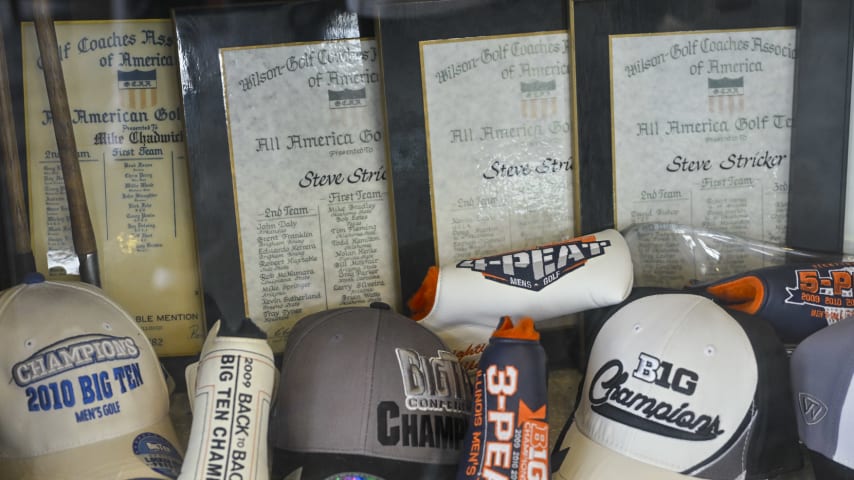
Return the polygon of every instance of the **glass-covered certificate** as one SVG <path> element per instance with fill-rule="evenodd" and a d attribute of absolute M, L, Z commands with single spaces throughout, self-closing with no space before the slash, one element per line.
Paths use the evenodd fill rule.
<path fill-rule="evenodd" d="M 397 289 L 389 204 L 377 43 L 369 38 L 221 49 L 221 59 L 244 290 L 247 315 L 266 331 L 274 350 L 282 351 L 288 330 L 301 317 L 320 310 L 345 305 L 366 305 L 375 300 L 397 305 Z"/>
<path fill-rule="evenodd" d="M 190 207 L 186 152 L 173 26 L 169 20 L 55 22 L 58 44 L 87 199 L 100 255 L 103 290 L 135 318 L 161 356 L 193 355 L 199 352 L 205 331 L 193 225 Z M 62 175 L 35 31 L 31 22 L 22 27 L 23 67 L 32 241 L 38 270 L 52 279 L 73 279 L 80 271 L 74 250 Z"/>
<path fill-rule="evenodd" d="M 777 244 L 784 243 L 787 211 L 796 33 L 794 28 L 687 32 L 649 35 L 617 35 L 610 37 L 614 171 L 617 225 L 620 229 L 632 224 L 652 222 L 690 225 Z M 667 248 L 655 244 L 654 230 L 650 231 L 648 251 L 659 253 L 639 259 L 643 263 L 637 283 L 678 286 L 695 266 L 666 258 Z M 755 258 L 729 251 L 726 265 L 733 272 L 760 267 Z"/>
<path fill-rule="evenodd" d="M 433 265 L 447 260 L 448 251 L 471 252 L 480 248 L 474 242 L 483 242 L 484 250 L 499 247 L 521 239 L 517 230 L 523 212 L 505 210 L 515 205 L 530 207 L 532 191 L 521 190 L 548 174 L 527 175 L 522 171 L 541 164 L 544 158 L 567 161 L 570 157 L 550 148 L 549 132 L 538 138 L 535 124 L 548 125 L 562 114 L 559 84 L 565 80 L 559 72 L 546 72 L 546 68 L 568 64 L 568 55 L 547 51 L 521 53 L 517 48 L 562 42 L 551 37 L 568 32 L 568 2 L 561 0 L 487 0 L 451 2 L 424 1 L 379 3 L 376 24 L 383 62 L 383 83 L 397 255 L 402 298 L 411 301 Z M 540 207 L 533 208 L 531 221 L 539 224 Z M 574 209 L 564 211 L 566 223 L 572 225 Z M 551 96 L 555 97 L 555 112 L 549 105 Z M 497 194 L 514 195 L 496 200 Z M 531 237 L 541 235 L 534 227 Z M 534 115 L 550 116 L 538 121 Z M 542 100 L 535 111 L 538 95 Z M 501 144 L 509 151 L 500 151 Z"/>
<path fill-rule="evenodd" d="M 425 122 L 437 264 L 525 247 L 555 242 L 573 235 L 574 229 L 569 83 L 570 79 L 568 33 L 562 31 L 424 41 L 420 42 L 425 112 Z"/>

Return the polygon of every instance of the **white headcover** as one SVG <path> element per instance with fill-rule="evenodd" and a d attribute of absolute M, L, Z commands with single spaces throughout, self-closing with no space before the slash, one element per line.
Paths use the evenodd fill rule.
<path fill-rule="evenodd" d="M 553 478 L 562 480 L 673 479 L 691 477 L 739 479 L 745 471 L 747 443 L 754 418 L 754 398 L 759 380 L 757 362 L 750 339 L 736 320 L 712 301 L 701 296 L 682 294 L 661 294 L 638 299 L 621 308 L 605 322 L 593 345 L 583 386 L 583 391 L 572 426 L 561 447 L 569 452 Z"/>
<path fill-rule="evenodd" d="M 169 417 L 169 398 L 164 376 L 155 353 L 147 338 L 131 317 L 97 288 L 82 283 L 48 282 L 34 276 L 27 283 L 0 293 L 0 330 L 3 336 L 3 347 L 0 351 L 0 367 L 7 377 L 0 387 L 0 479 L 52 479 L 123 480 L 137 478 L 176 479 L 182 460 L 178 442 Z"/>
<path fill-rule="evenodd" d="M 627 297 L 633 285 L 633 267 L 627 244 L 619 232 L 611 229 L 557 243 L 440 266 L 431 309 L 420 321 L 423 325 L 432 330 L 457 354 L 464 367 L 469 370 L 476 368 L 478 359 L 498 321 L 504 316 L 532 318 L 535 322 L 559 317 L 595 308 L 617 304 Z"/>
<path fill-rule="evenodd" d="M 208 334 L 198 362 L 186 367 L 187 384 L 193 415 L 189 444 L 179 480 L 190 480 L 207 478 L 268 480 L 269 476 L 267 437 L 271 401 L 278 375 L 274 363 L 273 353 L 266 339 L 220 336 L 218 321 Z"/>

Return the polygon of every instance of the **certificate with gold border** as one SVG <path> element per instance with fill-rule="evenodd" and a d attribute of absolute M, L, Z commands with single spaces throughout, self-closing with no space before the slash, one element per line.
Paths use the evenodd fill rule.
<path fill-rule="evenodd" d="M 381 301 L 396 306 L 398 302 L 385 158 L 378 51 L 375 39 L 361 38 L 222 49 L 220 53 L 244 291 L 247 315 L 266 331 L 274 350 L 282 351 L 289 329 L 303 316 L 330 308 Z"/>
<path fill-rule="evenodd" d="M 264 318 L 258 318 L 258 307 L 248 307 L 247 288 L 254 289 L 260 279 L 260 259 L 246 270 L 243 254 L 253 254 L 240 241 L 250 239 L 245 232 L 238 232 L 240 222 L 252 219 L 258 212 L 237 211 L 252 203 L 244 203 L 252 193 L 246 193 L 245 184 L 235 187 L 235 169 L 240 170 L 250 157 L 255 161 L 277 160 L 282 150 L 275 150 L 275 137 L 279 137 L 278 148 L 285 149 L 288 145 L 275 126 L 290 118 L 299 118 L 306 113 L 292 108 L 281 101 L 293 95 L 286 89 L 277 91 L 267 104 L 257 106 L 259 116 L 269 115 L 269 125 L 261 125 L 247 147 L 243 142 L 250 130 L 238 129 L 240 144 L 233 144 L 227 118 L 245 127 L 244 119 L 253 112 L 242 109 L 249 104 L 234 97 L 237 107 L 225 110 L 223 70 L 221 64 L 222 49 L 250 47 L 233 55 L 237 60 L 267 51 L 262 47 L 373 37 L 372 21 L 367 21 L 347 9 L 346 0 L 298 1 L 256 3 L 217 7 L 203 6 L 175 8 L 173 12 L 180 60 L 180 70 L 188 145 L 190 181 L 202 284 L 207 310 L 214 311 L 230 329 L 238 329 L 243 318 L 251 314 L 253 322 L 264 323 Z M 273 63 L 266 69 L 243 70 L 240 62 L 225 70 L 234 80 L 228 86 L 229 94 L 239 95 L 243 88 L 239 82 L 245 79 L 246 99 L 258 99 L 257 93 L 273 85 L 282 86 L 283 77 Z M 274 328 L 264 329 L 274 336 L 277 349 L 282 346 L 289 323 L 308 311 L 296 312 L 308 298 L 298 299 L 303 293 L 280 292 L 282 305 L 271 306 L 273 317 L 268 317 L 267 327 L 284 317 L 283 309 L 290 309 L 289 318 Z M 265 181 L 283 188 L 291 188 L 294 170 L 271 172 Z M 289 203 L 284 198 L 266 195 L 263 200 L 266 208 L 284 213 Z M 266 253 L 283 256 L 278 258 L 264 258 L 265 269 L 278 268 L 267 262 L 281 262 L 284 257 L 281 241 Z M 301 284 L 307 281 L 305 272 L 298 275 Z M 254 278 L 252 288 L 243 284 L 245 280 Z M 318 114 L 314 111 L 307 118 L 314 122 Z M 258 192 L 270 192 L 269 186 L 262 186 Z M 324 171 L 319 175 L 329 175 L 334 172 Z M 304 260 L 315 254 L 307 252 Z M 326 156 L 324 163 L 335 159 Z M 305 245 L 312 243 L 312 239 L 306 239 Z M 282 268 L 283 276 L 290 275 Z M 258 173 L 265 167 L 258 165 Z M 332 135 L 330 129 L 323 135 Z"/>
<path fill-rule="evenodd" d="M 796 35 L 795 28 L 776 28 L 610 36 L 610 48 L 614 182 L 617 228 L 640 223 L 672 223 L 692 226 L 781 245 L 785 240 L 791 141 Z M 651 254 L 639 259 L 638 283 L 678 286 L 694 265 L 677 264 Z M 764 266 L 762 259 L 732 249 L 724 265 L 733 273 Z"/>
<path fill-rule="evenodd" d="M 569 34 L 565 31 L 425 41 L 420 43 L 428 163 L 429 167 L 436 265 L 528 246 L 546 244 L 572 236 L 574 231 L 570 109 Z"/>
<path fill-rule="evenodd" d="M 570 85 L 571 81 L 568 2 L 557 0 L 490 0 L 484 1 L 437 2 L 427 1 L 381 3 L 378 11 L 377 27 L 382 57 L 395 235 L 402 298 L 409 299 L 415 293 L 431 266 L 472 256 L 553 241 L 576 232 L 575 182 L 579 174 L 573 158 Z"/>
<path fill-rule="evenodd" d="M 668 222 L 725 233 L 756 236 L 757 241 L 784 243 L 786 235 L 789 171 L 799 160 L 791 154 L 787 139 L 792 137 L 793 65 L 798 54 L 794 39 L 799 5 L 796 0 L 773 2 L 746 0 L 740 2 L 649 0 L 640 5 L 632 0 L 592 0 L 572 3 L 571 21 L 575 36 L 574 70 L 585 73 L 575 77 L 579 169 L 585 174 L 579 193 L 583 231 L 643 224 L 646 235 L 634 237 L 635 285 L 682 286 L 691 280 L 712 280 L 739 270 L 755 267 L 758 256 L 737 248 L 707 253 L 721 256 L 714 266 L 703 263 L 702 256 L 679 256 L 680 241 Z"/>
<path fill-rule="evenodd" d="M 56 31 L 82 173 L 100 257 L 102 282 L 105 292 L 135 318 L 161 356 L 193 355 L 199 351 L 205 332 L 187 173 L 187 160 L 180 97 L 174 33 L 170 20 L 120 20 L 112 21 L 56 21 Z M 52 121 L 33 24 L 22 24 L 25 120 L 33 249 L 38 269 L 52 279 L 75 279 L 79 271 L 71 240 L 69 220 Z"/>

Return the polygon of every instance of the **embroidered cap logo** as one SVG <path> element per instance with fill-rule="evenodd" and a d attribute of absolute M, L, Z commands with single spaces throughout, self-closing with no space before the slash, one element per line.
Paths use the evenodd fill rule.
<path fill-rule="evenodd" d="M 828 407 L 819 399 L 807 393 L 799 392 L 799 402 L 801 413 L 807 425 L 814 425 L 819 423 L 824 418 L 828 411 Z"/>
<path fill-rule="evenodd" d="M 682 402 L 678 406 L 631 389 L 624 385 L 631 379 L 619 359 L 612 359 L 604 364 L 593 376 L 588 395 L 592 410 L 603 416 L 628 426 L 654 434 L 682 440 L 697 441 L 712 440 L 725 432 L 720 427 L 720 416 L 694 412 L 689 402 Z M 641 353 L 638 357 L 638 365 L 630 377 L 688 397 L 694 394 L 699 378 L 696 372 L 682 368 L 673 369 L 673 365 L 646 353 Z"/>

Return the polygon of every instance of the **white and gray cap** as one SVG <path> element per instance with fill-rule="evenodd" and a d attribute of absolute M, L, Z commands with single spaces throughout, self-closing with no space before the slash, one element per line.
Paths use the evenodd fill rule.
<path fill-rule="evenodd" d="M 573 417 L 562 432 L 552 458 L 554 480 L 625 480 L 678 480 L 697 478 L 710 480 L 761 479 L 800 469 L 801 461 L 789 386 L 789 367 L 785 349 L 766 320 L 723 308 L 705 296 L 637 288 L 626 302 L 617 307 L 600 311 L 604 320 L 592 344 L 580 400 Z"/>
<path fill-rule="evenodd" d="M 792 391 L 797 411 L 798 436 L 810 452 L 816 478 L 831 480 L 842 479 L 854 479 L 854 347 L 854 318 L 849 318 L 820 330 L 803 340 L 794 351 L 791 360 Z"/>

